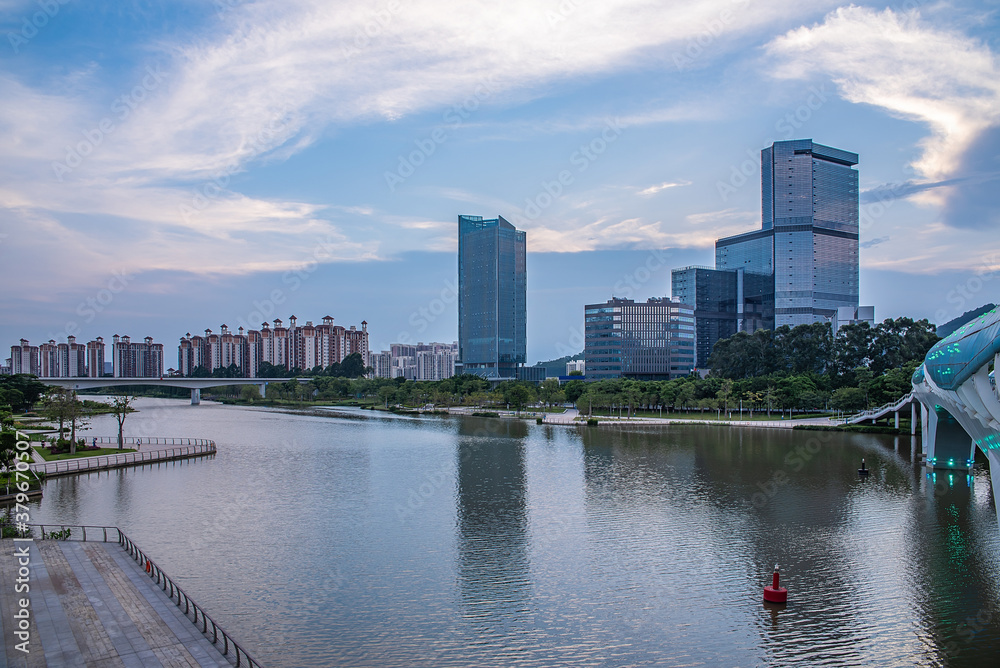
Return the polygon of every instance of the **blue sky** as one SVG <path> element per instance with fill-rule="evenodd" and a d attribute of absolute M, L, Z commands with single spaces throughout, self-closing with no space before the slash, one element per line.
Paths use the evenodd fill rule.
<path fill-rule="evenodd" d="M 295 314 L 301 321 L 329 315 L 347 326 L 368 320 L 373 348 L 401 339 L 453 341 L 457 333 L 454 294 L 457 215 L 503 216 L 528 232 L 530 362 L 579 350 L 583 306 L 615 295 L 642 298 L 670 294 L 670 267 L 713 263 L 715 238 L 760 226 L 759 150 L 774 140 L 805 138 L 859 153 L 862 190 L 862 303 L 875 304 L 878 319 L 907 315 L 942 322 L 1000 296 L 1000 89 L 998 1 L 841 4 L 833 1 L 514 1 L 503 3 L 394 0 L 371 3 L 292 1 L 109 2 L 0 0 L 0 278 L 0 342 L 149 334 L 172 349 L 182 334 Z"/>

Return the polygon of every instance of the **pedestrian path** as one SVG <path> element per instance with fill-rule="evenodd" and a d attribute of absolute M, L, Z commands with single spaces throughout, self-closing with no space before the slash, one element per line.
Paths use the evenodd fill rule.
<path fill-rule="evenodd" d="M 62 666 L 93 668 L 221 668 L 233 665 L 192 623 L 118 543 L 86 542 L 50 540 L 26 542 L 3 539 L 0 543 L 0 622 L 4 639 L 4 664 L 11 667 Z M 20 566 L 15 550 L 28 546 L 30 614 L 28 654 L 17 649 L 18 640 L 13 626 L 23 593 L 14 592 Z"/>

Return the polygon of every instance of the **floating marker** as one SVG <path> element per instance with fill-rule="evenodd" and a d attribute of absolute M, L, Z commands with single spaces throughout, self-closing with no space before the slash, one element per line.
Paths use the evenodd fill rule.
<path fill-rule="evenodd" d="M 859 476 L 868 476 L 870 472 L 869 471 L 866 467 L 865 460 L 863 457 L 861 467 L 858 471 Z"/>
<path fill-rule="evenodd" d="M 787 603 L 787 589 L 779 586 L 779 568 L 777 563 L 774 568 L 773 577 L 771 586 L 765 586 L 763 595 L 764 601 L 772 603 Z"/>

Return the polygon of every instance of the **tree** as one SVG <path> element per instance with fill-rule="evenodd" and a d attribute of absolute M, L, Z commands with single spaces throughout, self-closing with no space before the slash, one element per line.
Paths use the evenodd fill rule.
<path fill-rule="evenodd" d="M 733 394 L 733 381 L 729 377 L 723 380 L 721 388 L 716 395 L 719 400 L 723 402 L 722 410 L 728 415 L 729 407 L 729 401 Z"/>
<path fill-rule="evenodd" d="M 345 357 L 340 364 L 340 375 L 347 378 L 357 378 L 365 375 L 366 368 L 362 357 L 360 353 L 353 353 Z"/>
<path fill-rule="evenodd" d="M 0 405 L 9 405 L 14 412 L 23 412 L 28 410 L 46 394 L 48 387 L 33 375 L 28 374 L 0 375 Z"/>
<path fill-rule="evenodd" d="M 538 390 L 539 399 L 548 406 L 553 401 L 554 397 L 559 391 L 559 383 L 557 379 L 553 378 L 548 378 L 540 383 Z"/>
<path fill-rule="evenodd" d="M 586 390 L 586 382 L 579 380 L 571 380 L 566 383 L 563 389 L 567 401 L 575 403 Z"/>
<path fill-rule="evenodd" d="M 508 384 L 503 390 L 503 401 L 508 404 L 514 407 L 515 411 L 519 413 L 533 398 L 533 394 L 529 388 L 523 384 L 514 382 Z"/>
<path fill-rule="evenodd" d="M 123 449 L 123 425 L 128 413 L 135 410 L 130 406 L 134 402 L 136 398 L 126 393 L 121 393 L 114 396 L 111 403 L 112 412 L 115 417 L 118 424 L 118 448 Z"/>
<path fill-rule="evenodd" d="M 260 398 L 260 394 L 257 387 L 253 385 L 244 385 L 240 391 L 240 398 L 251 403 Z"/>
<path fill-rule="evenodd" d="M 74 390 L 60 387 L 53 387 L 45 396 L 44 401 L 46 417 L 59 423 L 58 441 L 63 440 L 64 435 L 65 423 L 69 422 L 71 426 L 70 453 L 76 453 L 76 433 L 77 425 L 86 414 L 86 410 L 82 402 L 77 399 Z"/>

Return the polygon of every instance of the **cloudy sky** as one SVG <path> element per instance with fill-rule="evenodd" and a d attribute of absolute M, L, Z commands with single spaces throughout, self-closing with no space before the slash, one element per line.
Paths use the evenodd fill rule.
<path fill-rule="evenodd" d="M 942 322 L 1000 296 L 1000 35 L 999 0 L 843 4 L 835 0 L 509 0 L 505 3 L 385 0 L 375 2 L 195 0 L 150 1 L 0 0 L 0 314 L 0 344 L 113 335 L 152 336 L 173 350 L 181 334 L 295 315 L 302 321 L 331 315 L 344 326 L 368 320 L 373 348 L 399 340 L 456 339 L 456 221 L 459 214 L 506 217 L 527 232 L 529 256 L 529 361 L 581 350 L 582 305 L 616 295 L 640 298 L 670 294 L 670 267 L 714 263 L 714 239 L 760 226 L 759 150 L 775 140 L 805 138 L 859 153 L 862 192 L 862 303 L 875 305 L 878 319 L 906 315 Z"/>

